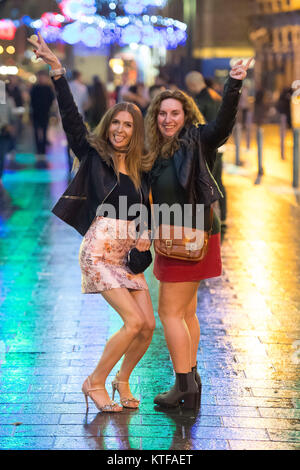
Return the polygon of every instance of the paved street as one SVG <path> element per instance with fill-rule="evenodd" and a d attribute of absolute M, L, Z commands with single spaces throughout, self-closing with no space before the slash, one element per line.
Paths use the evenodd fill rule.
<path fill-rule="evenodd" d="M 146 272 L 157 317 L 157 326 L 152 344 L 131 378 L 132 391 L 141 401 L 140 409 L 114 414 L 99 413 L 93 404 L 87 416 L 80 385 L 96 364 L 107 338 L 120 327 L 121 323 L 114 311 L 107 307 L 101 296 L 81 294 L 78 254 L 81 237 L 71 228 L 61 222 L 49 211 L 66 186 L 66 159 L 63 155 L 62 141 L 51 136 L 55 143 L 51 155 L 51 171 L 32 169 L 33 157 L 29 154 L 18 156 L 19 161 L 28 165 L 27 169 L 5 173 L 3 183 L 11 198 L 1 207 L 0 236 L 1 240 L 0 349 L 0 449 L 159 449 L 237 450 L 242 449 L 291 450 L 300 448 L 300 386 L 299 377 L 300 353 L 300 246 L 299 242 L 300 224 L 299 196 L 291 190 L 287 178 L 269 174 L 259 185 L 254 185 L 253 172 L 232 165 L 232 143 L 224 157 L 228 173 L 224 178 L 229 200 L 228 228 L 222 246 L 224 272 L 221 278 L 205 281 L 200 285 L 197 310 L 201 326 L 201 338 L 198 361 L 203 384 L 203 395 L 199 414 L 177 410 L 166 413 L 154 409 L 153 397 L 170 386 L 174 379 L 161 324 L 157 315 L 157 283 L 150 267 Z M 116 365 L 110 377 L 119 369 Z M 273 167 L 268 159 L 268 168 Z M 111 392 L 110 380 L 107 387 Z"/>

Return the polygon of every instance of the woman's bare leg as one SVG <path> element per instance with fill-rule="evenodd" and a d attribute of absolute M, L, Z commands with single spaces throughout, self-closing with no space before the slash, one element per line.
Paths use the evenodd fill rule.
<path fill-rule="evenodd" d="M 197 293 L 199 282 L 178 282 L 174 283 L 166 282 L 161 282 L 159 294 L 159 315 L 163 325 L 166 340 L 175 372 L 180 373 L 189 373 L 193 365 L 192 350 L 192 338 L 185 318 L 186 312 L 186 307 L 191 304 Z"/>
<path fill-rule="evenodd" d="M 126 352 L 117 378 L 121 381 L 128 381 L 133 370 L 144 355 L 150 345 L 155 327 L 155 321 L 151 298 L 148 290 L 141 291 L 131 291 L 132 296 L 139 306 L 143 316 L 144 326 L 137 336 L 135 338 Z"/>
<path fill-rule="evenodd" d="M 199 345 L 200 337 L 200 327 L 198 318 L 196 314 L 197 306 L 197 290 L 195 294 L 190 303 L 185 310 L 185 316 L 184 318 L 190 333 L 191 341 L 191 363 L 192 367 L 196 366 L 197 360 L 197 354 Z"/>
<path fill-rule="evenodd" d="M 123 327 L 108 340 L 106 344 L 102 355 L 94 371 L 90 376 L 92 387 L 105 387 L 105 381 L 111 370 L 126 352 L 135 338 L 140 332 L 144 326 L 143 314 L 138 304 L 126 288 L 120 288 L 103 292 L 102 294 L 105 299 L 120 315 L 124 322 Z M 108 393 L 104 390 L 97 393 L 103 394 L 103 398 L 109 399 Z"/>

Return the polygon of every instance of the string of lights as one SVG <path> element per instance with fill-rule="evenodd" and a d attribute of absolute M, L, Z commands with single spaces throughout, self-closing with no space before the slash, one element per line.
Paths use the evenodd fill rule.
<path fill-rule="evenodd" d="M 138 44 L 161 48 L 172 49 L 184 44 L 187 38 L 187 25 L 177 20 L 154 14 L 154 9 L 163 8 L 168 0 L 56 0 L 62 13 L 45 12 L 40 19 L 35 19 L 25 16 L 18 21 L 6 20 L 1 20 L 3 29 L 10 26 L 9 31 L 21 24 L 25 24 L 34 29 L 41 32 L 47 42 L 63 41 L 69 44 L 75 44 L 81 42 L 91 48 L 95 48 L 116 43 L 122 46 L 133 44 Z"/>

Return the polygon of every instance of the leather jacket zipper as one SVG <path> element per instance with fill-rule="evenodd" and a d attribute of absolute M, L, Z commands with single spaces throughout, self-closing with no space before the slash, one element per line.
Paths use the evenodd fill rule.
<path fill-rule="evenodd" d="M 212 196 L 214 195 L 214 190 L 213 186 L 208 183 L 204 178 L 200 178 L 203 183 L 204 184 L 209 188 Z"/>
<path fill-rule="evenodd" d="M 101 208 L 107 199 L 116 187 L 118 184 L 118 183 L 117 181 L 109 192 L 105 197 L 101 204 L 97 207 L 96 213 L 92 221 L 90 226 L 92 225 L 95 220 L 97 216 L 97 213 Z"/>
<path fill-rule="evenodd" d="M 219 186 L 212 174 L 210 170 L 206 161 L 205 160 L 206 167 L 208 171 L 210 176 L 215 184 L 218 190 L 218 191 L 223 198 L 224 198 L 224 196 L 222 192 L 219 187 Z M 208 185 L 210 187 L 212 195 L 213 195 L 214 191 L 214 188 L 205 181 L 203 180 L 207 186 Z"/>
<path fill-rule="evenodd" d="M 112 189 L 110 191 L 106 196 L 100 205 L 100 207 L 99 205 L 96 212 L 97 214 L 98 210 L 100 210 L 107 199 L 116 187 L 118 183 L 116 182 Z"/>

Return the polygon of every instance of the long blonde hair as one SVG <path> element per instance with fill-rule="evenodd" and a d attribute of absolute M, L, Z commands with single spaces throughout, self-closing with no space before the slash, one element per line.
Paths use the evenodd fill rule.
<path fill-rule="evenodd" d="M 144 141 L 144 124 L 142 114 L 140 110 L 135 104 L 126 102 L 121 102 L 112 107 L 106 112 L 97 126 L 91 133 L 88 133 L 87 139 L 91 146 L 98 152 L 101 157 L 108 165 L 113 167 L 119 181 L 119 173 L 117 161 L 117 157 L 109 141 L 109 128 L 112 121 L 117 114 L 122 111 L 126 111 L 131 114 L 133 121 L 133 133 L 126 154 L 125 164 L 127 171 L 137 190 L 141 185 L 141 175 L 144 170 L 146 157 L 145 158 Z"/>
<path fill-rule="evenodd" d="M 166 140 L 162 135 L 158 127 L 157 120 L 161 105 L 162 102 L 167 99 L 174 99 L 182 103 L 185 116 L 184 128 L 193 125 L 205 124 L 205 120 L 193 99 L 181 90 L 166 90 L 158 94 L 153 100 L 149 106 L 145 120 L 146 136 L 146 143 L 148 152 L 147 167 L 148 172 L 152 168 L 155 162 L 158 157 L 166 158 L 170 158 L 180 146 L 180 141 L 177 134 L 171 139 Z"/>

